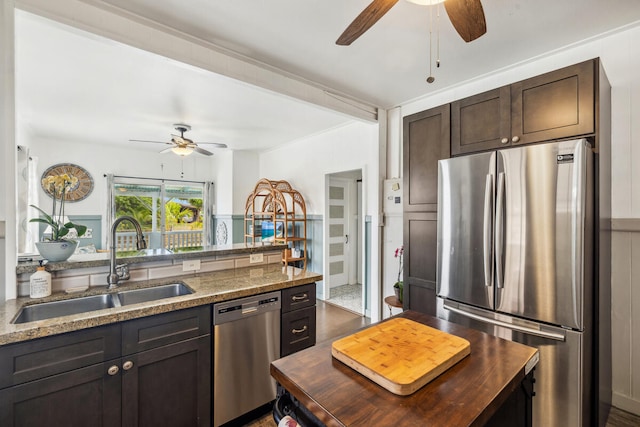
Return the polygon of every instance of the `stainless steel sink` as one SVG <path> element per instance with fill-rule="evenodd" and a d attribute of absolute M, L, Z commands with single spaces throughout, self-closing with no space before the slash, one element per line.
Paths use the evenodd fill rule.
<path fill-rule="evenodd" d="M 17 324 L 53 318 L 114 307 L 116 305 L 110 295 L 107 294 L 103 295 L 96 295 L 66 300 L 56 301 L 25 306 L 21 309 L 13 322 Z"/>
<path fill-rule="evenodd" d="M 185 285 L 181 283 L 175 283 L 171 284 L 163 285 L 148 288 L 136 289 L 118 292 L 117 296 L 121 305 L 127 305 L 150 301 L 184 295 L 192 294 L 194 292 Z"/>
<path fill-rule="evenodd" d="M 30 305 L 22 307 L 15 318 L 12 323 L 18 324 L 93 311 L 168 298 L 178 296 L 192 294 L 194 291 L 182 283 L 173 283 L 169 284 L 146 288 L 121 291 L 115 294 L 111 293 L 107 294 L 88 296 L 65 300 L 55 301 Z"/>

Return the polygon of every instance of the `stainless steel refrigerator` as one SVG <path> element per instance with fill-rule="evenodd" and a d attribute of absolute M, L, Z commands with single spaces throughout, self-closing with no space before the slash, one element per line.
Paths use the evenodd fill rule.
<path fill-rule="evenodd" d="M 438 260 L 437 285 L 439 317 L 537 348 L 540 352 L 540 361 L 535 372 L 535 397 L 533 401 L 533 425 L 539 427 L 589 426 L 592 422 L 593 363 L 592 350 L 594 329 L 592 312 L 594 277 L 593 254 L 593 155 L 588 141 L 578 140 L 539 144 L 459 157 L 440 161 L 438 180 Z"/>

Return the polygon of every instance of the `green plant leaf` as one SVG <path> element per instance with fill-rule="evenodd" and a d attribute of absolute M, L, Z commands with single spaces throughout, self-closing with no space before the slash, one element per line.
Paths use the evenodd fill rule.
<path fill-rule="evenodd" d="M 39 212 L 43 214 L 44 218 L 45 220 L 46 218 L 46 223 L 53 225 L 54 222 L 51 216 L 49 216 L 46 212 L 34 205 L 29 205 L 32 207 L 39 211 Z M 43 222 L 41 221 L 36 221 L 35 217 L 34 219 L 31 219 L 30 222 Z"/>
<path fill-rule="evenodd" d="M 87 227 L 83 225 L 77 224 L 71 223 L 73 222 L 69 222 L 63 225 L 69 229 L 75 229 L 77 232 L 78 237 L 84 235 L 87 229 Z"/>

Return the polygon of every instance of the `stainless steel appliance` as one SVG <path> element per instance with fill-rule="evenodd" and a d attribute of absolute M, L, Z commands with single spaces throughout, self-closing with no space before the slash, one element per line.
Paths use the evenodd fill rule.
<path fill-rule="evenodd" d="M 455 322 L 540 349 L 540 362 L 537 366 L 533 417 L 534 426 L 543 427 L 590 426 L 594 385 L 593 342 L 594 336 L 593 311 L 594 274 L 593 253 L 593 154 L 587 141 L 583 139 L 512 148 L 439 161 L 438 226 L 438 270 L 437 274 L 438 316 Z"/>
<path fill-rule="evenodd" d="M 214 340 L 213 381 L 213 425 L 217 427 L 261 406 L 274 400 L 276 396 L 276 383 L 270 375 L 270 363 L 280 357 L 281 292 L 277 291 L 215 304 L 213 308 Z"/>

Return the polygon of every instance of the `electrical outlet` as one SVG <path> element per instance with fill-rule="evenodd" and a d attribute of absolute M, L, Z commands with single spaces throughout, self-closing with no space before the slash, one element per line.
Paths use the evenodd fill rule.
<path fill-rule="evenodd" d="M 200 260 L 196 259 L 197 260 L 184 260 L 183 263 L 183 271 L 196 271 L 200 269 Z"/>
<path fill-rule="evenodd" d="M 254 254 L 250 254 L 250 258 L 249 260 L 250 264 L 263 262 L 263 254 L 261 253 L 258 253 Z"/>
<path fill-rule="evenodd" d="M 90 239 L 93 237 L 92 234 L 92 228 L 87 228 L 85 232 L 80 238 L 83 239 Z"/>

